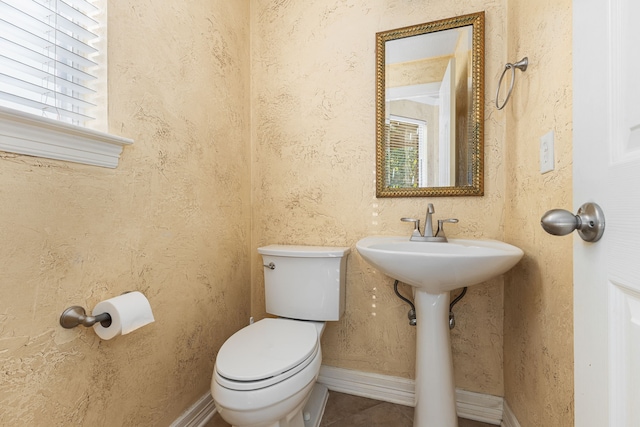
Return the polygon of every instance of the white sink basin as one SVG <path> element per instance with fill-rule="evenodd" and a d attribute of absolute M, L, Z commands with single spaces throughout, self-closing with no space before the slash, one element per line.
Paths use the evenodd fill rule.
<path fill-rule="evenodd" d="M 369 263 L 385 274 L 414 287 L 414 300 L 417 318 L 416 333 L 416 358 L 414 427 L 457 427 L 456 398 L 448 319 L 451 290 L 480 283 L 504 273 L 514 266 L 523 257 L 523 250 L 496 240 L 480 240 L 450 239 L 447 243 L 410 241 L 408 237 L 367 237 L 357 242 L 356 247 L 361 256 Z"/>
<path fill-rule="evenodd" d="M 523 257 L 523 251 L 517 247 L 495 240 L 485 240 L 449 239 L 448 243 L 434 242 L 415 242 L 406 237 L 371 236 L 362 239 L 356 243 L 357 250 L 366 261 L 388 276 L 432 294 L 438 294 L 455 289 L 480 283 L 502 274 L 512 268 Z"/>

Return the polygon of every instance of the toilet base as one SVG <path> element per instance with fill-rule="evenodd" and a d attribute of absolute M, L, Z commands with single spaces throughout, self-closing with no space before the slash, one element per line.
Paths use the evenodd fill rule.
<path fill-rule="evenodd" d="M 327 387 L 321 384 L 316 383 L 313 388 L 311 395 L 303 410 L 304 427 L 319 427 L 327 402 L 329 393 Z"/>
<path fill-rule="evenodd" d="M 273 424 L 271 424 L 267 427 L 319 427 L 324 413 L 329 394 L 327 387 L 316 382 L 314 385 L 309 399 L 302 410 L 296 413 L 288 420 L 281 420 Z M 238 427 L 234 425 L 233 427 Z"/>

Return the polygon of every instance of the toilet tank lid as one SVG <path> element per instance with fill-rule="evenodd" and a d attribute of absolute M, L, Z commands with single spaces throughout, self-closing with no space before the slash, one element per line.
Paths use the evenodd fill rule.
<path fill-rule="evenodd" d="M 345 257 L 350 251 L 350 247 L 334 247 L 316 246 L 294 245 L 269 245 L 267 246 L 258 248 L 258 252 L 263 255 L 267 255 L 287 257 Z"/>

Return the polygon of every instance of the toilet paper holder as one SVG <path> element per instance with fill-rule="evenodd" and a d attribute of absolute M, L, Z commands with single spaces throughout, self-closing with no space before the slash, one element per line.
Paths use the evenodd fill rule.
<path fill-rule="evenodd" d="M 60 317 L 60 325 L 64 328 L 71 329 L 77 326 L 82 325 L 86 327 L 90 327 L 99 322 L 104 327 L 109 327 L 112 321 L 111 316 L 107 313 L 102 313 L 95 316 L 87 316 L 85 309 L 80 306 L 71 306 L 64 310 Z"/>

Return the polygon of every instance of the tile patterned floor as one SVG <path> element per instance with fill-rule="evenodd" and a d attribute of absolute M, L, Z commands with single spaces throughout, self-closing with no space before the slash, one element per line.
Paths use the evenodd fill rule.
<path fill-rule="evenodd" d="M 321 423 L 321 427 L 412 427 L 413 413 L 413 408 L 346 394 L 330 391 L 328 402 Z M 489 424 L 459 418 L 459 427 L 495 427 Z M 217 413 L 206 427 L 231 427 Z"/>

